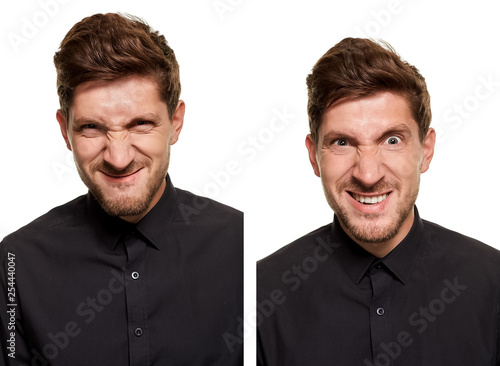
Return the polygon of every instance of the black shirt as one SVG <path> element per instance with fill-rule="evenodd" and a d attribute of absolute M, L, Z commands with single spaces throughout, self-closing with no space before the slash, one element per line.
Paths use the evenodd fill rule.
<path fill-rule="evenodd" d="M 241 212 L 211 200 L 174 188 L 167 175 L 167 186 L 160 200 L 138 224 L 132 225 L 116 217 L 108 216 L 90 193 L 54 209 L 25 227 L 5 238 L 0 247 L 2 265 L 0 307 L 2 348 L 0 354 L 8 365 L 133 365 L 241 365 L 243 350 L 237 331 L 243 307 L 243 216 Z"/>
<path fill-rule="evenodd" d="M 323 226 L 258 262 L 258 361 L 260 365 L 273 365 L 418 366 L 475 366 L 500 365 L 500 252 L 475 240 L 420 219 L 415 207 L 415 221 L 406 238 L 390 253 L 382 259 L 378 259 L 360 247 L 343 232 L 336 217 L 331 225 Z"/>

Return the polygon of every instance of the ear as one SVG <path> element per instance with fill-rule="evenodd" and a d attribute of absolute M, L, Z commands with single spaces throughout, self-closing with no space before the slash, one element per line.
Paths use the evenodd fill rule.
<path fill-rule="evenodd" d="M 316 145 L 313 140 L 311 134 L 308 134 L 305 141 L 308 152 L 310 162 L 313 168 L 314 172 L 316 176 L 320 177 L 320 174 L 319 165 L 317 161 L 316 149 Z"/>
<path fill-rule="evenodd" d="M 434 129 L 433 128 L 429 128 L 429 129 L 423 143 L 423 147 L 424 149 L 423 154 L 423 158 L 421 168 L 421 173 L 423 173 L 427 171 L 429 167 L 434 154 L 434 150 L 436 138 L 436 133 Z"/>
<path fill-rule="evenodd" d="M 181 100 L 179 100 L 179 101 L 173 115 L 172 120 L 172 131 L 171 140 L 170 144 L 172 145 L 176 143 L 177 141 L 183 126 L 183 122 L 185 111 L 185 103 Z"/>
<path fill-rule="evenodd" d="M 68 136 L 68 124 L 66 118 L 64 117 L 61 109 L 58 109 L 56 113 L 56 117 L 59 124 L 62 135 L 66 143 L 67 148 L 71 151 L 72 151 L 71 145 Z"/>

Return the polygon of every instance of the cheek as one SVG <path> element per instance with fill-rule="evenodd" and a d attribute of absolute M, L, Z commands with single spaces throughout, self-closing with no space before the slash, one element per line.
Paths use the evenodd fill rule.
<path fill-rule="evenodd" d="M 402 153 L 398 154 L 386 154 L 390 156 L 384 157 L 385 164 L 389 171 L 392 176 L 399 180 L 405 180 L 414 181 L 419 174 L 420 170 L 421 163 L 421 159 L 420 154 L 416 153 L 406 154 L 408 153 Z"/>
<path fill-rule="evenodd" d="M 72 140 L 72 145 L 74 157 L 76 161 L 80 164 L 87 164 L 91 162 L 104 150 L 105 145 L 104 141 L 100 138 L 94 138 L 90 139 L 84 138 L 76 138 Z"/>
<path fill-rule="evenodd" d="M 165 136 L 164 134 L 154 134 L 150 135 L 140 135 L 136 136 L 132 139 L 131 144 L 139 153 L 139 154 L 147 156 L 153 159 L 162 158 L 166 157 L 168 155 L 169 147 L 169 136 Z"/>
<path fill-rule="evenodd" d="M 341 180 L 349 175 L 349 173 L 354 165 L 354 159 L 350 154 L 342 155 L 335 155 L 328 153 L 323 153 L 320 159 L 319 166 L 321 176 L 324 181 L 327 181 L 331 184 L 336 184 L 340 180 Z"/>

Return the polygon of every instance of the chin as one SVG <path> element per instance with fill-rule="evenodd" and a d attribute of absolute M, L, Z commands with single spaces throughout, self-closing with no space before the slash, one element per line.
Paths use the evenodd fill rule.
<path fill-rule="evenodd" d="M 114 200 L 104 199 L 101 203 L 102 208 L 111 216 L 136 216 L 141 214 L 145 212 L 149 206 L 149 202 L 143 198 L 139 197 L 131 198 L 129 197 L 125 199 L 118 199 Z"/>
<path fill-rule="evenodd" d="M 375 244 L 378 243 L 383 243 L 388 241 L 395 237 L 397 233 L 397 228 L 388 228 L 386 227 L 382 229 L 379 227 L 375 228 L 371 227 L 365 227 L 363 228 L 358 228 L 353 230 L 352 233 L 355 239 L 362 242 Z"/>

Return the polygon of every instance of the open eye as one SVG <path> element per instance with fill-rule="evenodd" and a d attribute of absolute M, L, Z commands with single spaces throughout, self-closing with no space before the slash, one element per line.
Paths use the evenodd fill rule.
<path fill-rule="evenodd" d="M 338 139 L 334 140 L 332 144 L 338 146 L 348 146 L 350 145 L 348 141 L 345 139 Z"/>
<path fill-rule="evenodd" d="M 400 143 L 401 141 L 401 139 L 399 137 L 395 136 L 391 136 L 385 140 L 386 143 L 390 145 L 395 145 Z"/>

